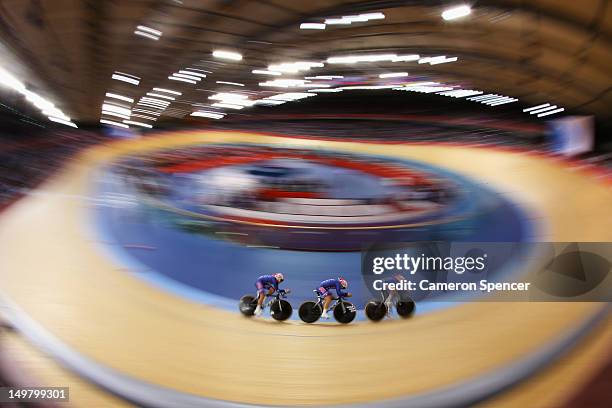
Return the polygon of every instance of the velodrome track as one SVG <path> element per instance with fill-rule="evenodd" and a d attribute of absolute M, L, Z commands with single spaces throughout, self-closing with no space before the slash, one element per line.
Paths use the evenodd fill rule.
<path fill-rule="evenodd" d="M 484 148 L 437 145 L 392 145 L 327 141 L 230 132 L 177 132 L 157 137 L 119 142 L 87 151 L 41 187 L 39 193 L 23 199 L 0 216 L 0 288 L 5 316 L 28 340 L 14 333 L 5 337 L 1 346 L 15 363 L 31 367 L 45 385 L 72 385 L 72 402 L 85 406 L 105 406 L 125 403 L 78 378 L 74 372 L 123 397 L 140 404 L 168 406 L 247 404 L 292 405 L 366 404 L 403 407 L 469 404 L 507 387 L 559 353 L 565 352 L 587 332 L 585 352 L 575 352 L 551 371 L 489 403 L 495 406 L 520 402 L 534 407 L 533 396 L 546 389 L 536 406 L 553 406 L 582 384 L 605 358 L 612 332 L 606 303 L 472 303 L 420 316 L 411 320 L 346 326 L 286 324 L 248 320 L 230 312 L 191 302 L 146 284 L 103 255 L 87 230 L 91 174 L 96 167 L 124 154 L 175 145 L 214 142 L 252 142 L 342 150 L 417 160 L 476 178 L 512 198 L 538 219 L 538 241 L 612 241 L 612 191 L 610 185 L 556 162 L 531 155 Z M 29 345 L 32 340 L 53 359 L 49 360 Z M 56 362 L 74 371 L 69 373 Z"/>

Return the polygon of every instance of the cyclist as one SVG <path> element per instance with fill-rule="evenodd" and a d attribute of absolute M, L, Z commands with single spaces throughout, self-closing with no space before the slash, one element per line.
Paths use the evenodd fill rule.
<path fill-rule="evenodd" d="M 384 303 L 387 308 L 387 317 L 391 317 L 391 311 L 394 304 L 402 299 L 402 294 L 400 291 L 393 289 L 395 290 L 387 290 L 382 293 L 385 298 Z M 402 274 L 396 274 L 384 280 L 385 283 L 392 283 L 396 284 L 406 280 Z"/>
<path fill-rule="evenodd" d="M 279 290 L 279 284 L 284 281 L 284 277 L 282 273 L 277 273 L 270 275 L 262 275 L 256 280 L 255 285 L 257 289 L 258 297 L 257 302 L 257 306 L 254 312 L 254 316 L 260 316 L 263 312 L 263 303 L 265 299 L 266 295 L 272 295 L 274 292 Z"/>
<path fill-rule="evenodd" d="M 333 299 L 333 294 L 329 291 L 333 288 L 336 292 L 337 297 L 352 297 L 351 293 L 343 291 L 349 286 L 347 280 L 341 277 L 334 279 L 330 279 L 322 281 L 317 289 L 317 293 L 324 298 L 323 307 L 323 312 L 321 318 L 325 319 L 329 319 L 327 312 L 330 304 Z"/>

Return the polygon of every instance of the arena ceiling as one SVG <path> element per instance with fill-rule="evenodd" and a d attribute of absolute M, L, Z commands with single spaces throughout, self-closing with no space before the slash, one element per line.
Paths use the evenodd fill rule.
<path fill-rule="evenodd" d="M 601 119 L 611 120 L 612 6 L 608 0 L 471 0 L 472 13 L 464 18 L 446 22 L 440 14 L 458 2 L 423 0 L 336 1 L 332 0 L 159 0 L 8 0 L 0 3 L 0 37 L 10 53 L 0 65 L 25 81 L 76 121 L 99 121 L 106 92 L 124 95 L 137 101 L 154 87 L 177 90 L 183 93 L 168 106 L 163 115 L 181 117 L 211 104 L 210 96 L 217 92 L 249 92 L 253 100 L 289 90 L 259 85 L 264 81 L 322 75 L 341 75 L 355 83 L 368 84 L 384 83 L 378 75 L 391 72 L 408 72 L 411 80 L 458 84 L 463 88 L 519 98 L 515 105 L 521 108 L 549 102 L 572 111 L 594 114 Z M 458 57 L 455 62 L 432 65 L 415 61 L 385 61 L 338 64 L 327 63 L 330 56 L 385 54 Z M 269 65 L 297 61 L 322 62 L 324 66 L 296 73 L 273 76 L 254 74 L 252 70 L 266 70 Z M 363 13 L 383 13 L 386 18 L 342 24 L 329 24 L 323 29 L 300 29 L 301 23 L 321 23 L 326 20 Z M 170 80 L 169 76 L 187 68 L 208 71 L 205 78 L 195 84 Z M 239 52 L 243 57 L 241 61 L 217 59 L 210 53 L 218 49 Z M 140 77 L 138 86 L 110 78 L 116 71 Z M 139 25 L 162 32 L 159 40 L 134 34 Z M 235 82 L 245 85 L 220 84 L 216 81 Z"/>

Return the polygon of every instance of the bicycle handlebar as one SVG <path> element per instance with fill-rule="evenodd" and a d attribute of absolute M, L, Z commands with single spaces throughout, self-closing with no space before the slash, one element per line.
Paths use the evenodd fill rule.
<path fill-rule="evenodd" d="M 332 296 L 332 301 L 337 300 L 341 300 L 350 296 L 333 296 L 329 291 L 328 294 Z M 313 292 L 318 296 L 316 297 L 321 298 L 321 294 L 317 291 L 319 290 L 313 290 Z"/>
<path fill-rule="evenodd" d="M 268 297 L 279 297 L 286 298 L 289 293 L 291 293 L 291 290 L 289 289 L 280 289 L 275 292 L 275 293 L 265 295 Z"/>

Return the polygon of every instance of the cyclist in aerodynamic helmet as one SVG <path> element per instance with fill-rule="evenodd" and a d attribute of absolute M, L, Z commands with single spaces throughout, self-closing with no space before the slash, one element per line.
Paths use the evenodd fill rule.
<path fill-rule="evenodd" d="M 262 275 L 256 280 L 255 285 L 257 289 L 258 297 L 257 302 L 257 306 L 254 313 L 255 316 L 260 316 L 263 311 L 263 303 L 267 294 L 272 295 L 274 292 L 279 290 L 279 284 L 284 281 L 284 277 L 282 273 L 275 273 L 270 275 Z"/>
<path fill-rule="evenodd" d="M 387 317 L 391 317 L 391 311 L 394 304 L 402 299 L 402 293 L 396 289 L 391 290 L 387 289 L 382 292 L 385 298 L 384 303 L 387 309 Z M 402 274 L 396 274 L 384 280 L 384 283 L 393 284 L 397 284 L 402 282 L 406 280 Z"/>
<path fill-rule="evenodd" d="M 333 299 L 333 296 L 330 290 L 335 289 L 337 297 L 348 297 L 352 296 L 350 292 L 344 291 L 348 286 L 347 280 L 341 277 L 334 279 L 330 279 L 322 281 L 317 289 L 317 293 L 324 298 L 323 307 L 323 312 L 320 318 L 328 319 L 329 317 L 327 313 L 329 305 Z"/>

